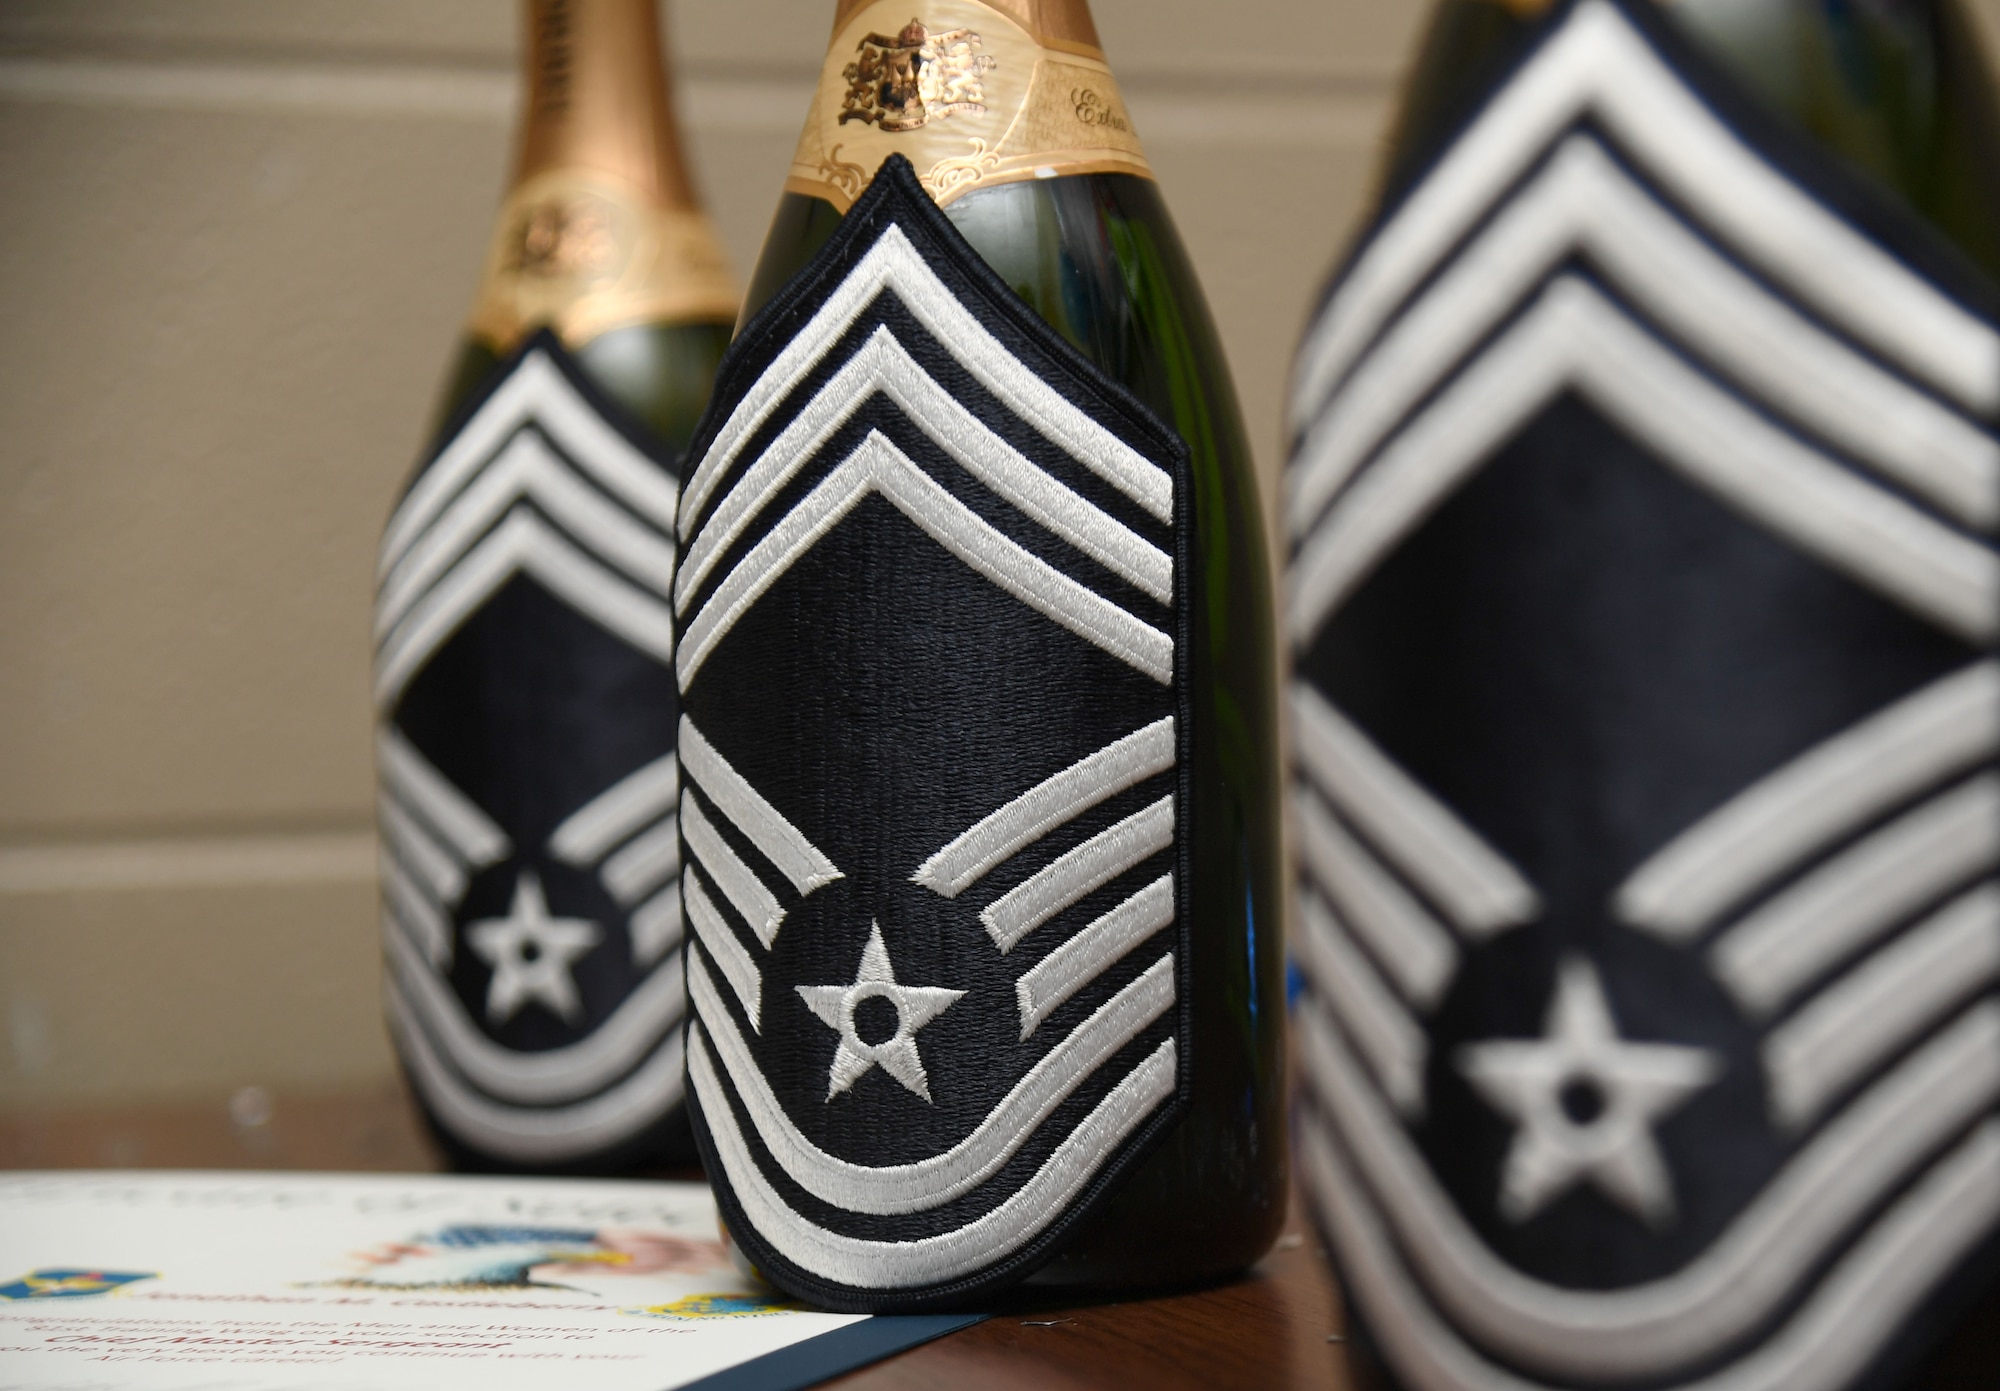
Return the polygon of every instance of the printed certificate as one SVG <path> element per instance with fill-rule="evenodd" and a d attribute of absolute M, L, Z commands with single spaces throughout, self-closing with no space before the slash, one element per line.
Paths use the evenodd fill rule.
<path fill-rule="evenodd" d="M 619 1391 L 803 1386 L 973 1320 L 879 1319 L 815 1312 L 791 1302 L 734 1268 L 719 1239 L 715 1205 L 702 1184 L 384 1176 L 89 1172 L 0 1174 L 0 1391 L 276 1391 L 281 1388 L 348 1391 L 585 1388 Z"/>

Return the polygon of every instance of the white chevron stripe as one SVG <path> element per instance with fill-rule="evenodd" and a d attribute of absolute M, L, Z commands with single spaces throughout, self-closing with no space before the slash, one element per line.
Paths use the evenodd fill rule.
<path fill-rule="evenodd" d="M 1990 549 L 1938 523 L 1761 418 L 1697 373 L 1578 278 L 1554 280 L 1536 305 L 1403 432 L 1341 498 L 1302 549 L 1295 568 L 1289 627 L 1296 642 L 1310 643 L 1327 617 L 1422 519 L 1489 458 L 1491 452 L 1564 390 L 1578 390 L 1694 483 L 1906 608 L 1970 641 L 1985 642 L 2000 631 L 2000 561 Z"/>
<path fill-rule="evenodd" d="M 459 862 L 404 810 L 400 804 L 386 794 L 378 797 L 378 820 L 385 843 L 400 862 L 416 877 L 425 893 L 437 904 L 446 907 L 455 906 L 467 887 L 467 874 Z"/>
<path fill-rule="evenodd" d="M 1011 950 L 1023 937 L 1090 893 L 1173 844 L 1175 817 L 1173 798 L 1168 796 L 1129 816 L 1067 852 L 992 902 L 979 916 L 992 940 L 1003 954 Z"/>
<path fill-rule="evenodd" d="M 1930 1170 L 1869 1232 L 1779 1333 L 1742 1359 L 1697 1380 L 1664 1387 L 1662 1391 L 1842 1391 L 1902 1326 L 1909 1313 L 2000 1220 L 2000 1123 L 1987 1123 Z M 1304 1186 L 1332 1232 L 1352 1292 L 1398 1372 L 1415 1391 L 1557 1391 L 1514 1375 L 1488 1361 L 1441 1319 L 1405 1269 L 1364 1189 L 1315 1124 L 1302 1124 L 1300 1140 Z"/>
<path fill-rule="evenodd" d="M 419 477 L 395 511 L 385 532 L 377 579 L 386 578 L 410 547 L 457 494 L 524 424 L 538 427 L 598 483 L 659 529 L 670 533 L 675 523 L 678 492 L 675 480 L 608 426 L 576 392 L 544 353 L 530 354 Z"/>
<path fill-rule="evenodd" d="M 709 959 L 713 961 L 733 990 L 753 1030 L 761 1033 L 761 974 L 754 960 L 709 897 L 698 874 L 690 868 L 684 880 L 686 907 L 698 941 Z M 726 1018 L 718 1007 L 704 1011 L 712 1027 L 721 1027 Z M 696 961 L 692 978 L 698 988 L 709 988 L 700 964 Z"/>
<path fill-rule="evenodd" d="M 526 433 L 518 436 L 410 547 L 379 588 L 374 633 L 379 641 L 438 578 L 449 570 L 497 520 L 522 501 L 531 503 L 601 561 L 664 598 L 671 598 L 676 555 L 672 541 L 646 528 L 596 490 L 581 482 L 538 436 Z"/>
<path fill-rule="evenodd" d="M 1022 1020 L 1021 1039 L 1026 1041 L 1049 1015 L 1141 944 L 1175 921 L 1174 879 L 1170 873 L 1143 888 L 1061 944 L 1016 982 L 1017 1001 Z"/>
<path fill-rule="evenodd" d="M 1579 1290 L 1534 1280 L 1492 1253 L 1470 1227 L 1317 1007 L 1297 1015 L 1306 1079 L 1327 1107 L 1417 1272 L 1458 1325 L 1496 1351 L 1552 1373 L 1602 1380 L 1617 1377 L 1654 1378 L 1714 1354 L 1772 1315 L 1878 1200 L 2000 1099 L 2000 1007 L 1988 1003 L 1936 1038 L 1852 1104 L 1799 1153 L 1721 1238 L 1670 1277 L 1607 1292 Z"/>
<path fill-rule="evenodd" d="M 1175 719 L 1170 715 L 1118 740 L 1036 785 L 989 815 L 927 859 L 911 879 L 945 898 L 954 898 L 1000 864 L 1110 796 L 1176 765 Z"/>
<path fill-rule="evenodd" d="M 449 971 L 454 954 L 453 925 L 439 904 L 414 883 L 397 855 L 387 852 L 386 847 L 379 860 L 383 891 L 391 914 L 419 945 L 426 959 L 439 972 Z"/>
<path fill-rule="evenodd" d="M 617 1086 L 587 1100 L 560 1107 L 514 1107 L 497 1103 L 467 1087 L 444 1063 L 395 983 L 386 984 L 390 1025 L 417 1090 L 428 1107 L 452 1133 L 490 1153 L 521 1163 L 555 1163 L 579 1158 L 629 1138 L 671 1111 L 684 1095 L 686 1070 L 681 1031 L 672 1029 L 645 1063 Z"/>
<path fill-rule="evenodd" d="M 697 960 L 689 975 L 690 993 L 701 1029 L 707 1032 L 759 1138 L 782 1170 L 810 1193 L 849 1211 L 881 1215 L 925 1211 L 951 1201 L 991 1178 L 1080 1085 L 1176 1003 L 1175 960 L 1169 954 L 1100 1007 L 1049 1051 L 985 1116 L 971 1134 L 945 1152 L 917 1162 L 877 1167 L 852 1164 L 820 1149 L 793 1125 L 722 1004 L 715 986 Z"/>
<path fill-rule="evenodd" d="M 610 850 L 673 809 L 679 790 L 678 758 L 670 753 L 628 775 L 567 817 L 550 836 L 549 849 L 560 861 L 584 869 L 598 863 Z"/>
<path fill-rule="evenodd" d="M 1897 1047 L 1918 1036 L 1956 1006 L 2000 977 L 2000 885 L 1989 883 L 1960 898 L 1851 971 L 1767 1037 L 1763 1049 L 1775 1121 L 1794 1131 L 1816 1119 L 1826 1105 Z"/>
<path fill-rule="evenodd" d="M 1978 873 L 2000 864 L 2000 776 L 1988 774 L 1936 797 L 1836 856 L 1730 929 L 1709 952 L 1712 969 L 1745 1009 L 1758 1016 L 1772 1013 L 1851 952 L 1874 940 L 1912 913 Z"/>
<path fill-rule="evenodd" d="M 633 965 L 638 969 L 648 969 L 680 944 L 684 933 L 683 913 L 680 884 L 676 881 L 633 910 L 627 920 Z"/>
<path fill-rule="evenodd" d="M 378 767 L 390 793 L 417 817 L 444 838 L 457 859 L 478 868 L 500 861 L 511 851 L 510 842 L 500 827 L 435 768 L 394 726 L 383 722 L 376 729 Z"/>
<path fill-rule="evenodd" d="M 1316 796 L 1302 786 L 1294 789 L 1301 859 L 1315 882 L 1339 908 L 1395 982 L 1403 996 L 1424 1009 L 1436 1003 L 1457 970 L 1458 952 L 1449 933 L 1352 837 L 1340 826 Z"/>
<path fill-rule="evenodd" d="M 807 1272 L 850 1286 L 893 1289 L 935 1284 L 990 1267 L 1031 1241 L 1064 1211 L 1120 1145 L 1174 1095 L 1177 1071 L 1175 1040 L 1167 1039 L 1077 1125 L 1024 1186 L 982 1217 L 936 1236 L 899 1241 L 872 1241 L 831 1232 L 796 1213 L 765 1179 L 743 1138 L 698 1028 L 692 1029 L 688 1070 L 733 1193 L 755 1227 Z"/>
<path fill-rule="evenodd" d="M 870 494 L 879 494 L 950 552 L 1012 596 L 1164 685 L 1172 680 L 1173 640 L 1014 543 L 943 489 L 878 432 L 873 433 L 743 557 L 689 622 L 677 661 L 682 691 L 686 691 L 708 655 L 734 624 L 794 562 L 811 550 L 849 511 Z"/>
<path fill-rule="evenodd" d="M 881 291 L 890 289 L 935 339 L 996 398 L 1053 443 L 1164 522 L 1173 520 L 1172 478 L 1102 426 L 1013 357 L 935 275 L 899 227 L 892 225 L 759 378 L 725 421 L 687 483 L 681 527 L 683 541 L 748 440 L 788 398 Z"/>
<path fill-rule="evenodd" d="M 673 816 L 669 817 L 637 836 L 603 862 L 599 879 L 621 906 L 629 906 L 648 896 L 678 873 L 681 865 L 678 822 Z"/>
<path fill-rule="evenodd" d="M 1922 789 L 2000 752 L 2000 663 L 1982 661 L 1942 679 L 1821 744 L 1744 791 L 1673 840 L 1633 873 L 1617 893 L 1614 906 L 1622 919 L 1670 941 L 1688 941 L 1717 916 L 1780 873 Z"/>
<path fill-rule="evenodd" d="M 696 534 L 675 589 L 678 611 L 684 612 L 692 593 L 770 499 L 804 467 L 861 406 L 878 393 L 890 399 L 940 447 L 983 484 L 1052 533 L 1163 604 L 1172 603 L 1172 559 L 1024 457 L 949 394 L 906 351 L 887 326 L 880 326 L 741 476 Z"/>
<path fill-rule="evenodd" d="M 2000 336 L 1822 206 L 1755 154 L 1664 64 L 1611 6 L 1596 0 L 1579 6 L 1561 32 L 1536 54 L 1361 252 L 1303 347 L 1290 410 L 1300 429 L 1395 309 L 1532 163 L 1576 121 L 1592 116 L 1711 230 L 1841 326 L 1982 415 L 2000 408 Z"/>
<path fill-rule="evenodd" d="M 1294 735 L 1300 763 L 1316 787 L 1394 861 L 1397 868 L 1445 911 L 1465 934 L 1480 940 L 1535 918 L 1542 910 L 1538 896 L 1510 863 L 1414 780 L 1305 681 L 1297 681 L 1292 689 Z"/>
<path fill-rule="evenodd" d="M 2000 513 L 2000 441 L 1881 369 L 1775 297 L 1716 253 L 1617 167 L 1593 138 L 1572 135 L 1552 161 L 1377 343 L 1323 408 L 1299 450 L 1290 488 L 1292 531 L 1303 535 L 1326 503 L 1400 418 L 1563 259 L 1581 248 L 1652 316 L 1742 386 L 1974 527 L 1990 527 Z"/>
<path fill-rule="evenodd" d="M 1369 1063 L 1383 1093 L 1406 1117 L 1420 1117 L 1425 1109 L 1425 1072 L 1429 1043 L 1420 1025 L 1398 1002 L 1362 952 L 1356 948 L 1329 905 L 1309 888 L 1300 894 L 1300 930 L 1294 941 L 1295 954 L 1315 989 L 1329 1001 L 1342 1026 L 1346 1028 Z"/>
<path fill-rule="evenodd" d="M 671 607 L 613 575 L 541 521 L 530 509 L 518 508 L 424 596 L 379 648 L 375 692 L 378 710 L 388 710 L 426 659 L 493 593 L 517 573 L 529 574 L 570 605 L 665 664 L 675 655 Z"/>
<path fill-rule="evenodd" d="M 684 1016 L 686 995 L 681 962 L 676 958 L 664 962 L 645 979 L 600 1027 L 579 1042 L 557 1049 L 526 1053 L 494 1044 L 467 1015 L 452 989 L 427 966 L 396 933 L 384 936 L 394 984 L 413 1006 L 434 1046 L 458 1073 L 487 1095 L 503 1102 L 530 1105 L 567 1104 L 601 1091 L 640 1064 Z"/>
<path fill-rule="evenodd" d="M 767 950 L 771 947 L 786 915 L 774 895 L 716 831 L 691 795 L 683 792 L 681 822 L 689 848 Z"/>
<path fill-rule="evenodd" d="M 798 893 L 805 896 L 845 875 L 720 755 L 685 714 L 679 724 L 679 745 L 688 773 L 708 799 L 784 875 Z"/>

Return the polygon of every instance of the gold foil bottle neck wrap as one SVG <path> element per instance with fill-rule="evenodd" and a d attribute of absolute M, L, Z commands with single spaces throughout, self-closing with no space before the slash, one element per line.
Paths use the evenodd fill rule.
<path fill-rule="evenodd" d="M 1101 44 L 1086 0 L 987 0 L 988 7 L 1006 15 L 1043 45 L 1060 49 L 1082 50 L 1101 57 Z M 836 9 L 835 29 L 836 35 L 858 11 L 869 7 L 871 0 L 841 0 Z"/>
<path fill-rule="evenodd" d="M 843 212 L 857 199 L 889 153 L 904 154 L 940 205 L 976 189 L 1021 180 L 1104 171 L 1153 177 L 1117 83 L 1098 48 L 1087 6 L 1074 0 L 842 0 L 823 71 L 786 185 L 787 190 L 826 200 Z"/>
<path fill-rule="evenodd" d="M 713 228 L 694 198 L 679 144 L 655 0 L 529 0 L 526 9 L 526 89 L 513 185 L 500 212 L 468 330 L 503 352 L 546 323 L 572 348 L 614 328 L 643 323 L 730 321 L 741 299 Z"/>

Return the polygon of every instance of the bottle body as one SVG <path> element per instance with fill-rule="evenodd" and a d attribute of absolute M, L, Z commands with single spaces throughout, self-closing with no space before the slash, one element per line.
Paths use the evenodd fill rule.
<path fill-rule="evenodd" d="M 1294 370 L 1287 593 L 1300 836 L 1300 1169 L 1349 1291 L 1361 1340 L 1394 1385 L 1679 1385 L 1764 1377 L 1799 1390 L 1948 1386 L 1969 1366 L 1991 1379 L 1994 1210 L 1945 1200 L 1916 1216 L 1940 1172 L 2000 1171 L 1956 1145 L 1993 1124 L 1993 1091 L 1946 1100 L 1945 1056 L 1986 1067 L 1997 1022 L 1991 977 L 1919 960 L 1959 903 L 1990 898 L 1996 859 L 1987 844 L 1938 859 L 1953 815 L 1990 825 L 1994 742 L 1975 737 L 1939 763 L 1892 735 L 1949 703 L 1966 727 L 1993 719 L 1995 509 L 1986 483 L 1948 499 L 1904 466 L 1992 454 L 1999 419 L 1990 87 L 1955 6 L 1453 2 L 1437 7 L 1385 166 L 1381 201 L 1308 330 Z M 1885 535 L 1906 528 L 1914 546 L 1980 576 L 1949 616 L 1881 561 Z M 1858 1132 L 1900 1102 L 1954 1115 L 1890 1164 Z M 1854 1206 L 1818 1225 L 1775 1216 L 1831 1162 L 1845 1165 Z M 1357 875 L 1392 890 L 1432 957 L 1397 956 Z M 1764 1241 L 1762 1293 L 1711 1282 L 1753 1239 Z M 1913 1240 L 1896 1290 L 1876 1279 L 1891 1214 Z M 1879 427 L 1904 406 L 1958 442 L 1893 440 Z M 1832 1312 L 1842 1283 L 1868 1289 L 1869 1330 Z M 1890 341 L 1921 312 L 1964 337 Z M 1823 531 L 1834 493 L 1849 533 Z"/>
<path fill-rule="evenodd" d="M 418 1101 L 454 1168 L 618 1174 L 693 1162 L 681 1097 L 678 881 L 673 824 L 672 522 L 679 463 L 706 400 L 737 304 L 714 234 L 690 191 L 675 135 L 654 0 L 537 0 L 527 5 L 526 94 L 514 183 L 498 217 L 479 294 L 443 396 L 436 439 L 388 523 L 378 581 L 376 690 L 391 1028 Z"/>
<path fill-rule="evenodd" d="M 1197 1030 L 1217 1040 L 1196 1068 L 1196 1108 L 1073 1247 L 1057 1256 L 1036 1280 L 1114 1288 L 1191 1282 L 1242 1268 L 1267 1248 L 1283 1218 L 1286 1184 L 1282 1145 L 1282 974 L 1275 852 L 1282 838 L 1272 788 L 1276 760 L 1265 547 L 1249 450 L 1212 320 L 1155 184 L 1126 174 L 1086 174 L 977 190 L 945 206 L 945 213 L 987 261 L 1046 321 L 1176 427 L 1190 446 L 1201 500 L 1193 522 L 1203 578 L 1195 596 L 1196 796 L 1215 835 L 1201 841 L 1197 885 Z M 822 199 L 785 193 L 746 298 L 746 319 L 810 259 L 840 219 Z"/>
<path fill-rule="evenodd" d="M 1068 345 L 1165 423 L 1187 446 L 1191 540 L 1184 560 L 1192 614 L 1185 657 L 1190 698 L 1190 962 L 1193 1058 L 1183 1116 L 1031 1279 L 1112 1288 L 1193 1282 L 1240 1270 L 1267 1248 L 1283 1218 L 1287 1182 L 1282 1137 L 1282 948 L 1279 929 L 1277 775 L 1267 563 L 1255 480 L 1226 367 L 1203 299 L 1109 77 L 1082 5 L 1004 8 L 967 4 L 917 6 L 920 33 L 879 22 L 873 6 L 843 5 L 821 95 L 754 275 L 743 324 L 817 261 L 884 151 L 908 154 L 949 223 L 998 279 Z M 907 84 L 930 95 L 930 115 L 921 125 L 882 71 L 956 46 L 960 66 L 981 76 L 985 126 L 944 119 L 936 75 Z M 1037 94 L 1059 93 L 1062 110 L 1087 116 L 1041 147 L 1001 142 L 989 132 L 1009 129 L 1007 99 L 1034 110 Z M 953 174 L 955 157 L 970 148 L 977 179 Z M 1028 46 L 1020 30 L 1030 23 L 1041 40 L 1059 30 L 1054 47 Z M 1003 79 L 1033 91 L 1008 99 Z"/>

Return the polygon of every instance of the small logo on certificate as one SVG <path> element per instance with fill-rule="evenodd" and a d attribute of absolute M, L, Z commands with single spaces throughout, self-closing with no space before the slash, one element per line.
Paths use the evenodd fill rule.
<path fill-rule="evenodd" d="M 17 1280 L 0 1286 L 0 1300 L 16 1301 L 38 1299 L 77 1298 L 104 1294 L 133 1283 L 158 1277 L 153 1272 L 119 1272 L 95 1269 L 63 1268 L 35 1270 Z"/>

